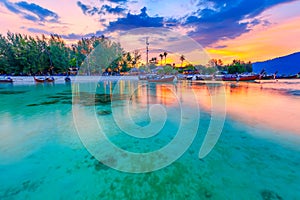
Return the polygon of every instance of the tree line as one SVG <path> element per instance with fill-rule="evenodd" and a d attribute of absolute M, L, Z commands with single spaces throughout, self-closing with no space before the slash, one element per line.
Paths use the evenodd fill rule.
<path fill-rule="evenodd" d="M 137 52 L 132 53 L 124 52 L 119 43 L 116 43 L 103 36 L 93 36 L 89 38 L 82 38 L 72 45 L 67 45 L 61 36 L 53 34 L 48 37 L 44 35 L 35 37 L 23 34 L 8 32 L 6 36 L 0 34 L 0 74 L 17 75 L 50 75 L 67 74 L 70 69 L 75 68 L 82 68 L 82 73 L 89 74 L 99 74 L 106 70 L 119 71 L 127 71 L 136 64 L 140 56 Z"/>
<path fill-rule="evenodd" d="M 71 50 L 67 47 L 61 38 L 57 35 L 52 35 L 48 40 L 44 35 L 40 38 L 41 37 L 35 37 L 14 33 L 8 32 L 6 36 L 0 35 L 0 73 L 3 74 L 24 75 L 35 74 L 42 73 L 40 74 L 48 73 L 61 72 L 66 71 L 69 64 L 71 54 Z"/>
<path fill-rule="evenodd" d="M 232 63 L 228 64 L 225 65 L 221 59 L 210 59 L 206 65 L 195 65 L 189 64 L 185 66 L 184 70 L 192 70 L 196 71 L 201 74 L 214 74 L 218 73 L 227 74 L 246 73 L 250 73 L 253 71 L 252 68 L 252 64 L 250 61 L 248 62 L 243 61 L 239 60 L 233 60 Z M 181 71 L 183 71 L 182 68 Z"/>
<path fill-rule="evenodd" d="M 207 66 L 198 66 L 199 70 L 203 73 L 204 72 L 210 74 L 212 74 L 218 71 L 223 72 L 230 73 L 228 74 L 245 73 L 251 73 L 253 70 L 251 61 L 246 62 L 241 60 L 234 59 L 231 64 L 224 65 L 222 60 L 220 59 L 212 59 L 208 62 Z"/>
<path fill-rule="evenodd" d="M 67 75 L 71 68 L 80 69 L 80 74 L 91 75 L 98 75 L 106 72 L 111 74 L 114 73 L 126 72 L 133 68 L 140 65 L 141 55 L 139 51 L 129 52 L 125 52 L 119 43 L 114 42 L 103 36 L 93 36 L 89 38 L 82 38 L 74 44 L 67 45 L 61 36 L 53 34 L 48 37 L 44 35 L 35 37 L 17 33 L 7 32 L 6 36 L 0 34 L 0 74 L 15 75 Z M 252 63 L 238 60 L 234 60 L 230 65 L 224 65 L 221 59 L 211 59 L 206 66 L 201 65 L 195 66 L 190 64 L 184 67 L 190 69 L 197 69 L 200 73 L 207 74 L 212 74 L 218 71 L 226 71 L 230 74 L 248 72 L 252 72 Z M 163 57 L 165 65 L 168 52 L 164 52 L 159 55 L 160 59 L 160 65 L 163 66 Z M 155 68 L 158 63 L 158 58 L 150 58 L 150 63 L 149 68 Z M 181 64 L 181 68 L 175 68 L 180 71 L 186 58 L 182 54 L 180 58 Z M 141 69 L 146 68 L 142 64 Z"/>

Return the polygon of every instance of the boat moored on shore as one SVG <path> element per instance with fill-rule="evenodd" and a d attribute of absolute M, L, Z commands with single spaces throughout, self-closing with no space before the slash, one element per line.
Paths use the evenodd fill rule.
<path fill-rule="evenodd" d="M 35 82 L 38 83 L 52 83 L 56 80 L 52 77 L 42 78 L 38 78 L 34 76 L 35 77 L 33 77 Z"/>
<path fill-rule="evenodd" d="M 13 83 L 13 79 L 9 77 L 1 77 L 0 79 L 0 83 Z"/>
<path fill-rule="evenodd" d="M 171 76 L 166 75 L 160 76 L 157 75 L 153 77 L 148 79 L 148 82 L 173 82 L 175 78 L 175 76 L 173 75 L 169 75 Z"/>
<path fill-rule="evenodd" d="M 225 75 L 227 76 L 223 76 L 222 79 L 224 81 L 253 81 L 259 78 L 259 75 Z"/>

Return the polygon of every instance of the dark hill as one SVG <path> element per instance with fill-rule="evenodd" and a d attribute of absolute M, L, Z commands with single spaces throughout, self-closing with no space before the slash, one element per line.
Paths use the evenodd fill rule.
<path fill-rule="evenodd" d="M 278 71 L 278 74 L 283 74 L 287 75 L 292 74 L 298 74 L 296 73 L 300 72 L 300 52 L 298 52 L 285 56 L 276 58 L 269 60 L 266 61 L 253 63 L 253 71 L 257 73 L 258 73 L 263 69 L 265 69 L 268 74 L 274 73 L 274 72 Z"/>

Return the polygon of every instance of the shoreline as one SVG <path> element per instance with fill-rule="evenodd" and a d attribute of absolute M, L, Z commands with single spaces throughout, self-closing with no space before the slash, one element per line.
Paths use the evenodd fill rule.
<path fill-rule="evenodd" d="M 283 84 L 287 84 L 290 85 L 291 83 L 300 84 L 300 79 L 280 79 L 275 81 L 273 80 L 256 80 L 252 82 L 244 81 L 236 82 L 238 81 L 221 81 L 223 80 L 218 81 L 204 80 L 205 81 L 197 80 L 178 80 L 178 82 L 186 81 L 194 83 L 216 84 L 222 84 L 231 86 L 237 86 L 246 84 L 250 84 L 265 88 L 274 89 L 274 85 L 276 85 L 276 89 L 286 89 L 286 87 L 283 87 Z M 71 82 L 69 82 L 69 84 L 76 83 L 90 82 L 109 81 L 118 81 L 122 80 L 131 81 L 139 81 L 139 77 L 138 75 L 126 76 L 90 76 L 78 75 L 76 76 L 68 76 L 71 78 Z M 34 80 L 33 76 L 8 76 L 13 79 L 13 83 L 1 83 L 1 85 L 22 85 L 45 84 L 66 84 L 65 79 L 66 76 L 52 76 L 55 80 L 54 82 L 50 83 L 36 83 Z M 45 78 L 45 76 L 35 76 L 39 78 Z M 297 88 L 287 88 L 290 89 L 294 90 Z"/>
<path fill-rule="evenodd" d="M 134 80 L 132 81 L 139 80 L 138 77 L 139 76 L 69 76 L 71 79 L 71 83 L 78 82 L 89 82 L 108 81 L 127 80 Z M 18 85 L 37 84 L 52 84 L 54 83 L 36 83 L 34 80 L 33 76 L 8 76 L 11 77 L 13 79 L 13 83 L 7 83 L 10 84 Z M 56 83 L 65 83 L 65 77 L 67 76 L 52 76 L 55 80 L 54 84 Z M 35 76 L 38 77 L 46 77 L 44 76 Z"/>

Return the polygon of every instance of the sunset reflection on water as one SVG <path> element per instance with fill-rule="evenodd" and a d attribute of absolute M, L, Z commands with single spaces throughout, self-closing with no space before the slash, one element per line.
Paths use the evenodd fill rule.
<path fill-rule="evenodd" d="M 129 93 L 131 102 L 133 107 L 138 105 L 143 106 L 155 104 L 160 104 L 166 107 L 176 107 L 180 106 L 180 102 L 184 101 L 188 106 L 194 98 L 185 97 L 191 93 L 187 92 L 192 90 L 198 102 L 201 109 L 205 111 L 210 112 L 212 108 L 212 97 L 218 93 L 225 92 L 225 101 L 221 101 L 218 103 L 224 103 L 225 105 L 227 116 L 252 126 L 261 126 L 265 128 L 275 130 L 281 132 L 290 132 L 300 134 L 300 125 L 297 120 L 300 119 L 300 98 L 296 95 L 289 94 L 289 89 L 291 86 L 294 92 L 300 85 L 297 81 L 295 84 L 289 84 L 288 88 L 284 88 L 278 83 L 269 83 L 265 84 L 249 82 L 242 82 L 238 83 L 234 82 L 196 82 L 184 81 L 174 84 L 164 83 L 156 84 L 144 82 L 139 82 L 137 87 L 129 81 L 121 84 L 119 93 L 124 93 L 125 89 L 121 89 L 127 85 L 129 85 Z"/>
<path fill-rule="evenodd" d="M 291 132 L 295 133 L 300 134 L 300 124 L 297 122 L 300 118 L 300 99 L 296 96 L 290 95 L 285 91 L 274 89 L 266 89 L 261 86 L 263 85 L 256 85 L 253 83 L 239 83 L 237 87 L 226 86 L 226 92 L 227 112 L 231 113 L 235 118 L 239 118 L 249 124 L 255 125 L 256 124 L 260 124 L 269 128 L 280 131 L 285 132 Z"/>

